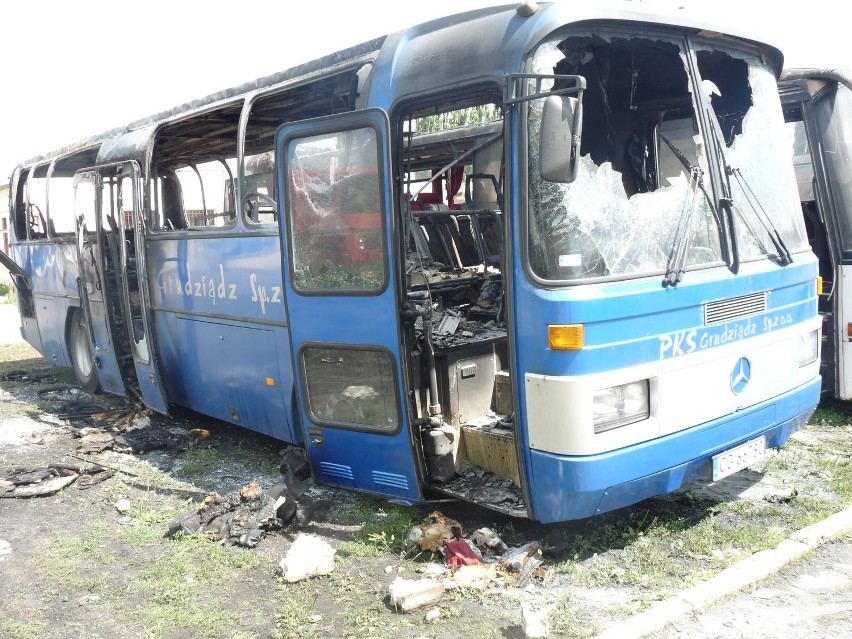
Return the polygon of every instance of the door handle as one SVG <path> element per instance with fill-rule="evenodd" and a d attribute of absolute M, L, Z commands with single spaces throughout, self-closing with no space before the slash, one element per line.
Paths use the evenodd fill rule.
<path fill-rule="evenodd" d="M 324 430 L 318 427 L 309 427 L 308 432 L 308 436 L 312 445 L 319 447 L 324 446 Z"/>

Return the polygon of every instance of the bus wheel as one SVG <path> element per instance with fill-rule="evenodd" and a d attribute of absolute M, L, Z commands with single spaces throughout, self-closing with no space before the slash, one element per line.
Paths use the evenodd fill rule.
<path fill-rule="evenodd" d="M 98 393 L 100 389 L 93 353 L 93 348 L 88 327 L 81 310 L 77 309 L 74 313 L 70 328 L 70 351 L 74 373 L 77 380 L 82 389 L 88 393 Z"/>

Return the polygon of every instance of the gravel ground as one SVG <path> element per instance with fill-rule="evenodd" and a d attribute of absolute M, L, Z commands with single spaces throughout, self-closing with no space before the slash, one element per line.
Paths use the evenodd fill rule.
<path fill-rule="evenodd" d="M 763 464 L 713 485 L 696 483 L 683 492 L 588 520 L 547 526 L 510 518 L 466 504 L 434 503 L 410 509 L 349 492 L 312 487 L 312 522 L 268 534 L 255 549 L 233 548 L 191 538 L 171 539 L 164 537 L 169 519 L 195 509 L 209 491 L 224 493 L 255 479 L 267 486 L 275 481 L 282 443 L 190 413 L 151 421 L 180 435 L 201 428 L 211 432 L 210 445 L 135 455 L 110 451 L 84 459 L 119 470 L 113 478 L 86 490 L 74 485 L 50 497 L 0 500 L 0 637 L 12 639 L 83 637 L 106 639 L 133 637 L 218 637 L 248 639 L 295 637 L 523 638 L 522 603 L 546 614 L 553 637 L 587 638 L 763 549 L 777 544 L 794 530 L 849 505 L 847 478 L 852 441 L 848 407 L 833 407 Z M 18 331 L 14 307 L 0 304 L 0 475 L 16 467 L 36 468 L 55 463 L 89 466 L 76 452 L 75 428 L 55 415 L 69 402 L 102 402 L 108 415 L 131 409 L 109 396 L 88 396 L 75 387 L 70 370 L 52 368 L 24 343 L 8 341 Z M 395 578 L 424 579 L 426 570 L 441 570 L 442 559 L 403 541 L 409 529 L 437 508 L 459 522 L 466 534 L 487 525 L 512 547 L 535 541 L 542 549 L 544 564 L 524 588 L 505 587 L 499 579 L 483 590 L 468 586 L 449 588 L 435 605 L 407 614 L 398 614 L 388 602 L 388 588 Z M 330 575 L 293 584 L 285 583 L 279 563 L 301 533 L 313 534 L 337 550 L 336 567 Z M 30 381 L 3 381 L 3 371 L 26 369 Z M 712 632 L 695 619 L 672 632 Z M 129 499 L 131 511 L 119 514 L 115 504 Z M 690 639 L 706 635 L 675 635 Z"/>

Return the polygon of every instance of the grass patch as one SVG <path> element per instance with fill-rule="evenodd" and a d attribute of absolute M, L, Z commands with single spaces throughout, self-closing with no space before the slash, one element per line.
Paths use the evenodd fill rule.
<path fill-rule="evenodd" d="M 189 445 L 182 455 L 183 459 L 183 463 L 178 473 L 183 477 L 188 478 L 199 478 L 209 473 L 216 468 L 218 461 L 218 456 L 216 450 L 210 447 L 199 445 L 194 443 Z"/>
<path fill-rule="evenodd" d="M 815 461 L 816 465 L 826 476 L 833 490 L 841 499 L 844 506 L 852 505 L 852 464 L 848 451 L 845 456 L 835 455 L 827 455 L 818 457 Z"/>
<path fill-rule="evenodd" d="M 317 621 L 314 617 L 315 613 L 314 607 L 320 592 L 312 582 L 304 584 L 289 584 L 281 588 L 278 594 L 283 601 L 283 605 L 275 613 L 274 623 L 276 630 L 273 636 L 282 639 L 293 637 L 310 636 L 317 633 L 302 632 L 308 628 L 317 626 Z"/>
<path fill-rule="evenodd" d="M 204 538 L 179 535 L 169 541 L 163 538 L 163 524 L 167 515 L 145 499 L 137 499 L 126 525 L 102 522 L 89 523 L 82 534 L 59 539 L 50 547 L 35 573 L 47 596 L 73 602 L 105 614 L 120 612 L 130 628 L 143 628 L 142 636 L 154 638 L 173 635 L 175 629 L 191 629 L 196 636 L 233 636 L 239 632 L 240 617 L 216 602 L 231 583 L 244 582 L 248 572 L 258 568 L 261 562 L 256 553 L 215 543 Z M 0 636 L 16 636 L 9 630 Z"/>
<path fill-rule="evenodd" d="M 852 421 L 852 404 L 832 399 L 825 399 L 820 404 L 810 419 L 809 424 L 813 426 L 828 427 L 841 427 L 848 426 Z"/>
<path fill-rule="evenodd" d="M 548 616 L 550 630 L 552 634 L 564 635 L 568 639 L 586 639 L 599 633 L 602 629 L 594 624 L 585 605 L 577 601 L 569 592 L 565 592 L 557 598 L 550 608 Z"/>
<path fill-rule="evenodd" d="M 0 636 L 9 639 L 41 639 L 49 628 L 48 623 L 40 619 L 31 619 L 26 621 L 12 620 L 8 619 L 0 622 Z M 28 616 L 32 614 L 32 611 L 27 611 Z"/>
<path fill-rule="evenodd" d="M 337 553 L 343 557 L 357 557 L 391 555 L 404 558 L 414 554 L 420 549 L 406 541 L 410 530 L 419 514 L 415 509 L 368 497 L 354 501 L 351 507 L 341 512 L 341 518 L 348 523 L 363 523 L 362 527 L 354 535 L 352 539 L 341 544 Z"/>

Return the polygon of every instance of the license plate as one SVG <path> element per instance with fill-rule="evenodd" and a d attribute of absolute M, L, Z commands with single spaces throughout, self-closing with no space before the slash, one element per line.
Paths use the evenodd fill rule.
<path fill-rule="evenodd" d="M 765 437 L 760 437 L 712 457 L 712 480 L 716 481 L 739 471 L 749 466 L 755 462 L 764 459 L 766 447 Z"/>

